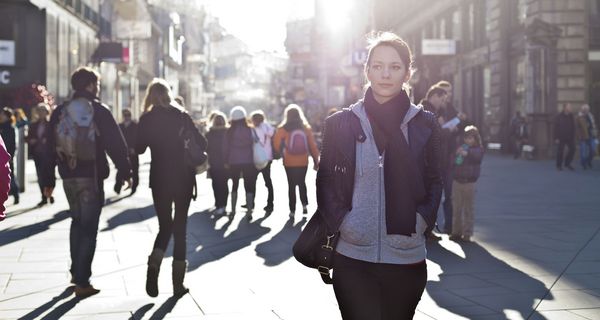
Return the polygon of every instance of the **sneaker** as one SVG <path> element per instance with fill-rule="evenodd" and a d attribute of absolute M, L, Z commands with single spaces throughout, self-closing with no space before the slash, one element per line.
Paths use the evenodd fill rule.
<path fill-rule="evenodd" d="M 305 205 L 303 205 L 303 209 L 302 213 L 305 214 L 307 214 L 308 213 L 307 208 L 307 206 Z"/>
<path fill-rule="evenodd" d="M 76 298 L 77 297 L 82 298 L 86 298 L 96 294 L 100 292 L 100 290 L 94 288 L 94 287 L 90 285 L 86 287 L 76 286 L 74 291 L 75 291 Z"/>

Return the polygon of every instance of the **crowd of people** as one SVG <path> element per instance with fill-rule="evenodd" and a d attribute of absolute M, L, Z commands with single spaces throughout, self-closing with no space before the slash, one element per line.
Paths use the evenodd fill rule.
<path fill-rule="evenodd" d="M 100 75 L 92 68 L 80 67 L 70 77 L 74 96 L 54 109 L 42 103 L 33 108 L 31 124 L 23 113 L 5 107 L 0 113 L 0 219 L 4 218 L 4 204 L 10 191 L 16 205 L 19 201 L 19 188 L 14 177 L 15 127 L 30 126 L 25 138 L 36 169 L 41 199 L 37 206 L 52 205 L 57 166 L 72 217 L 70 232 L 71 280 L 77 297 L 88 297 L 99 292 L 90 282 L 100 213 L 105 202 L 104 182 L 109 176 L 109 156 L 117 170 L 113 191 L 118 194 L 125 190 L 135 193 L 139 184 L 139 155 L 149 149 L 151 158 L 149 184 L 159 229 L 147 260 L 146 291 L 151 298 L 159 295 L 158 278 L 170 237 L 174 238 L 172 269 L 173 294 L 180 297 L 189 291 L 184 282 L 187 266 L 187 221 L 190 204 L 197 194 L 196 177 L 199 168 L 189 162 L 195 147 L 207 154 L 207 176 L 211 179 L 214 198 L 213 215 L 234 215 L 242 207 L 248 220 L 254 214 L 258 175 L 262 175 L 267 192 L 265 214 L 272 214 L 276 202 L 270 168 L 274 160 L 281 159 L 287 176 L 289 217 L 294 219 L 297 209 L 297 188 L 302 214 L 309 214 L 306 177 L 312 157 L 312 167 L 316 172 L 317 210 L 333 233 L 339 235 L 334 262 L 333 287 L 344 319 L 407 319 L 412 317 L 425 287 L 427 276 L 425 243 L 427 239 L 438 240 L 443 232 L 453 241 L 470 241 L 473 235 L 475 184 L 479 177 L 484 150 L 479 130 L 453 103 L 451 82 L 443 81 L 433 84 L 418 105 L 411 101 L 407 84 L 411 77 L 413 58 L 408 44 L 393 33 L 382 33 L 371 39 L 364 71 L 368 83 L 364 97 L 346 109 L 330 111 L 318 140 L 299 105 L 288 105 L 278 125 L 273 125 L 262 110 L 249 111 L 243 106 L 234 106 L 228 113 L 214 111 L 208 116 L 206 133 L 199 131 L 183 106 L 183 101 L 174 97 L 169 84 L 163 79 L 154 79 L 147 88 L 139 122 L 133 119 L 131 110 L 122 110 L 122 122 L 118 124 L 107 105 L 99 100 Z M 576 118 L 568 104 L 557 117 L 555 130 L 558 147 L 557 169 L 571 168 L 576 139 L 580 144 L 582 168 L 591 168 L 596 142 L 596 127 L 586 104 Z M 527 140 L 527 121 L 519 113 L 511 123 L 517 158 Z M 238 206 L 240 178 L 243 182 L 245 204 Z M 443 209 L 443 224 L 437 213 L 441 202 Z M 569 150 L 563 162 L 564 147 Z"/>

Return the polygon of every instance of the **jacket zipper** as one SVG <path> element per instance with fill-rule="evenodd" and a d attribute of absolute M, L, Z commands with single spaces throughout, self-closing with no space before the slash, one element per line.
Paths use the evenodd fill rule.
<path fill-rule="evenodd" d="M 381 188 L 382 182 L 383 159 L 383 155 L 379 155 L 379 159 L 378 163 L 379 171 L 379 205 L 378 227 L 378 251 L 377 262 L 381 262 L 381 249 L 382 243 L 381 239 L 382 217 L 382 186 Z"/>

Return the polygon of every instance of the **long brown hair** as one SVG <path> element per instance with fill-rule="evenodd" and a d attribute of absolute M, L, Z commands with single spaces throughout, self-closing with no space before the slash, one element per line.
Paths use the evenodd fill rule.
<path fill-rule="evenodd" d="M 170 88 L 166 80 L 159 78 L 154 78 L 148 86 L 143 102 L 144 112 L 148 112 L 155 106 L 159 106 L 166 107 L 170 105 L 173 100 L 172 93 Z"/>
<path fill-rule="evenodd" d="M 292 125 L 297 123 L 302 125 L 306 128 L 311 128 L 310 125 L 306 119 L 304 114 L 301 108 L 296 104 L 290 104 L 285 108 L 284 113 L 284 117 L 282 121 L 278 127 L 285 127 L 289 124 Z"/>

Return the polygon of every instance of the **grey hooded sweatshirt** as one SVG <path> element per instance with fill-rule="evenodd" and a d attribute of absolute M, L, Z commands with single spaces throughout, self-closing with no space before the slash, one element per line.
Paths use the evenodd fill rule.
<path fill-rule="evenodd" d="M 356 142 L 356 161 L 355 180 L 352 203 L 352 210 L 346 214 L 340 228 L 340 238 L 336 249 L 338 253 L 351 258 L 374 263 L 407 264 L 417 263 L 426 259 L 425 232 L 427 224 L 423 217 L 416 212 L 416 233 L 409 236 L 394 234 L 387 234 L 386 219 L 384 180 L 384 155 L 380 156 L 374 139 L 373 132 L 362 101 L 349 107 L 358 117 L 367 139 L 363 142 Z M 412 103 L 401 125 L 404 136 L 408 142 L 408 124 L 422 109 Z"/>

